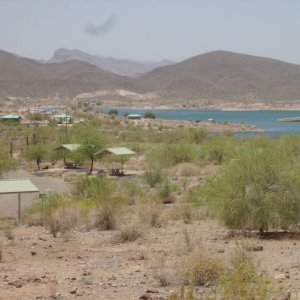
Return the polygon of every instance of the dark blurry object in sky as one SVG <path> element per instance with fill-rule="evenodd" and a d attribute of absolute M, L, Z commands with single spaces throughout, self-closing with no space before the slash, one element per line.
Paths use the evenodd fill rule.
<path fill-rule="evenodd" d="M 86 25 L 85 30 L 86 33 L 93 36 L 99 36 L 106 33 L 110 32 L 115 26 L 118 20 L 116 15 L 114 14 L 112 14 L 105 22 L 99 25 L 96 25 L 93 23 L 92 22 Z"/>

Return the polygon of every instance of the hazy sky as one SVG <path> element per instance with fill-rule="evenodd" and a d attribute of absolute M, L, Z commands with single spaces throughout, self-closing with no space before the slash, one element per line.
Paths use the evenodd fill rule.
<path fill-rule="evenodd" d="M 226 50 L 275 58 L 300 64 L 300 0 L 157 0 L 16 0 L 0 0 L 0 49 L 15 53 L 24 56 L 40 59 L 49 59 L 57 48 L 79 49 L 89 53 L 120 58 L 130 58 L 136 60 L 160 60 L 166 58 L 179 61 L 192 56 L 215 50 Z"/>

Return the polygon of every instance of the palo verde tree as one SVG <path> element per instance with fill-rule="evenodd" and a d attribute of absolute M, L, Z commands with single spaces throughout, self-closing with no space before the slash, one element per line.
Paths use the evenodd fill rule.
<path fill-rule="evenodd" d="M 24 153 L 24 156 L 27 161 L 35 161 L 37 164 L 38 172 L 40 169 L 40 164 L 46 157 L 48 152 L 47 147 L 45 144 L 35 144 L 28 146 L 28 147 Z"/>
<path fill-rule="evenodd" d="M 72 140 L 77 143 L 81 144 L 81 147 L 76 151 L 78 151 L 75 155 L 82 158 L 89 159 L 91 161 L 89 173 L 92 174 L 94 161 L 94 154 L 102 149 L 104 145 L 104 142 L 102 137 L 98 129 L 92 125 L 74 125 L 71 132 L 72 134 Z"/>
<path fill-rule="evenodd" d="M 223 220 L 228 227 L 235 229 L 245 229 L 258 230 L 262 233 L 270 228 L 275 229 L 281 228 L 286 229 L 294 225 L 299 224 L 300 218 L 300 179 L 299 168 L 300 158 L 299 153 L 300 139 L 280 141 L 272 140 L 266 137 L 259 137 L 254 139 L 238 151 L 237 157 L 228 164 L 221 175 L 207 182 L 205 186 L 194 191 L 194 195 L 198 201 L 201 201 L 209 205 L 211 212 Z M 295 145 L 290 145 L 292 141 Z"/>

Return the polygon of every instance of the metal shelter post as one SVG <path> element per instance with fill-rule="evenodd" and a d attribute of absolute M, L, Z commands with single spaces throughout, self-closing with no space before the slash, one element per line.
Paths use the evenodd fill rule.
<path fill-rule="evenodd" d="M 18 193 L 18 220 L 20 220 L 21 216 L 21 193 Z"/>

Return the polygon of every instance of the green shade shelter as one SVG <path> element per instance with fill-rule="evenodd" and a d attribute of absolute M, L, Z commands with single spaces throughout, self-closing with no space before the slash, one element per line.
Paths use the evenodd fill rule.
<path fill-rule="evenodd" d="M 135 152 L 125 147 L 114 147 L 112 148 L 107 148 L 103 150 L 99 151 L 94 154 L 95 157 L 100 158 L 104 156 L 105 155 L 114 155 L 120 157 L 121 157 L 121 175 L 125 174 L 123 172 L 124 157 L 127 156 L 136 154 L 135 153 Z M 119 171 L 115 171 L 117 172 L 112 172 L 112 174 L 117 175 L 119 175 Z"/>
<path fill-rule="evenodd" d="M 68 114 L 64 113 L 62 114 L 58 114 L 53 116 L 54 121 L 59 123 L 66 122 L 70 123 L 72 120 L 72 116 Z"/>
<path fill-rule="evenodd" d="M 7 115 L 1 116 L 0 119 L 4 121 L 15 121 L 20 122 L 21 120 L 21 116 L 16 114 L 9 114 Z"/>
<path fill-rule="evenodd" d="M 21 193 L 28 193 L 39 192 L 39 189 L 27 178 L 22 178 L 20 179 L 8 179 L 0 180 L 0 194 L 18 194 L 18 219 L 20 219 L 21 213 Z"/>
<path fill-rule="evenodd" d="M 81 144 L 62 144 L 58 146 L 53 149 L 54 150 L 65 150 L 74 151 L 78 150 L 81 146 Z"/>

